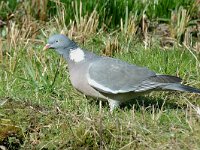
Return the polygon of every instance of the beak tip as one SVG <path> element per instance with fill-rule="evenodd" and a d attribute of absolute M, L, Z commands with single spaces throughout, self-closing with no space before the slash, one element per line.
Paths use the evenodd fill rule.
<path fill-rule="evenodd" d="M 43 49 L 44 50 L 46 50 L 50 48 L 50 45 L 48 44 L 46 44 Z"/>

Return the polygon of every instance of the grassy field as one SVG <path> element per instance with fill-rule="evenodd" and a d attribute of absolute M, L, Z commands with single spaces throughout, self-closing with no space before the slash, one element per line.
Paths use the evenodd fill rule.
<path fill-rule="evenodd" d="M 85 96 L 74 89 L 70 82 L 66 61 L 52 50 L 46 51 L 42 50 L 49 35 L 56 33 L 62 33 L 66 34 L 81 46 L 97 54 L 118 58 L 127 62 L 147 67 L 161 74 L 167 74 L 179 76 L 189 85 L 200 88 L 200 45 L 199 41 L 200 33 L 199 19 L 200 9 L 198 2 L 184 1 L 177 1 L 168 5 L 173 11 L 166 15 L 159 13 L 164 5 L 159 2 L 153 11 L 151 6 L 155 1 L 145 2 L 140 7 L 131 3 L 126 7 L 125 1 L 121 1 L 121 5 L 109 3 L 103 7 L 100 0 L 95 9 L 95 1 L 89 4 L 77 1 L 70 5 L 77 5 L 77 9 L 73 12 L 69 8 L 69 0 L 63 4 L 58 1 L 43 1 L 39 4 L 35 1 L 16 4 L 11 7 L 11 3 L 0 2 L 1 14 L 0 21 L 5 22 L 0 27 L 0 145 L 0 149 L 95 149 L 118 149 L 122 150 L 135 149 L 200 149 L 200 114 L 199 110 L 200 100 L 200 95 L 177 92 L 156 92 L 136 98 L 120 107 L 111 114 L 107 103 L 102 103 L 104 107 L 100 108 L 99 101 Z M 109 19 L 103 19 L 107 15 L 99 13 L 102 5 L 102 13 L 109 8 L 116 11 L 120 10 L 109 23 Z M 142 6 L 148 3 L 149 7 L 145 8 L 148 12 L 133 16 L 136 10 L 144 10 Z M 32 11 L 35 5 L 41 6 L 44 13 L 41 16 L 41 11 Z M 114 8 L 118 6 L 125 9 Z"/>

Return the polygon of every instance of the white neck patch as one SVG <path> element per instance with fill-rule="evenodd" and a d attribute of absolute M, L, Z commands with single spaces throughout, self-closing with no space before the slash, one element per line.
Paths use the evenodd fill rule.
<path fill-rule="evenodd" d="M 77 48 L 75 49 L 71 49 L 70 51 L 69 58 L 75 62 L 76 62 L 76 63 L 81 61 L 84 60 L 85 56 L 85 55 L 82 49 L 81 48 Z"/>

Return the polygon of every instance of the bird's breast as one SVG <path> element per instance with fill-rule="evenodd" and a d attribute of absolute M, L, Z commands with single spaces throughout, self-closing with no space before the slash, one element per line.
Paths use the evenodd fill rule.
<path fill-rule="evenodd" d="M 87 76 L 88 72 L 88 69 L 89 65 L 87 64 L 77 64 L 72 67 L 70 67 L 69 72 L 70 76 L 70 80 L 74 88 L 86 95 L 94 97 L 102 97 L 102 95 L 96 90 L 88 84 Z"/>

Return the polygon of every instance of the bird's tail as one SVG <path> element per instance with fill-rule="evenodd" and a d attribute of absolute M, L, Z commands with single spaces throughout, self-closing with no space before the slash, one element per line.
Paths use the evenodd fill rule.
<path fill-rule="evenodd" d="M 185 91 L 193 93 L 199 93 L 200 95 L 200 89 L 199 89 L 185 85 L 184 85 L 177 83 L 171 83 L 173 84 L 169 84 L 167 85 L 162 87 L 162 89 L 167 90 L 174 90 L 181 91 Z"/>
<path fill-rule="evenodd" d="M 163 90 L 169 90 L 184 91 L 192 93 L 199 93 L 200 95 L 200 89 L 195 88 L 185 85 L 181 84 L 182 79 L 178 77 L 167 75 L 156 75 L 158 76 L 153 76 L 144 81 L 143 82 L 135 91 L 139 92 L 143 91 L 152 90 L 150 89 Z"/>

